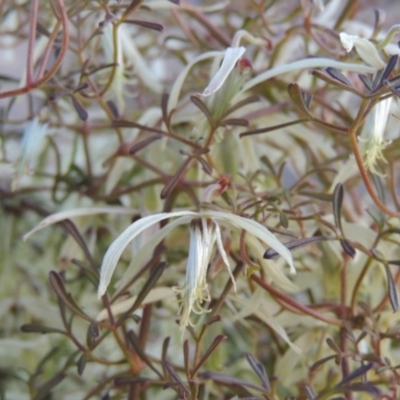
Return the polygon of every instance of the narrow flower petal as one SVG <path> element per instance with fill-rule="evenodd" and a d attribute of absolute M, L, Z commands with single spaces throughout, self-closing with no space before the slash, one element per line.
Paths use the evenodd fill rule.
<path fill-rule="evenodd" d="M 239 59 L 245 52 L 245 47 L 230 47 L 225 50 L 225 55 L 219 70 L 217 72 L 209 84 L 200 96 L 209 96 L 217 91 L 223 84 Z"/>
<path fill-rule="evenodd" d="M 202 306 L 203 301 L 209 301 L 210 297 L 208 290 L 206 279 L 206 275 L 208 266 L 216 238 L 215 239 L 214 225 L 209 226 L 205 218 L 201 218 L 201 226 L 198 220 L 192 221 L 190 228 L 190 238 L 189 253 L 186 270 L 185 284 L 183 288 L 177 288 L 176 291 L 183 293 L 181 311 L 182 309 L 180 325 L 182 333 L 183 333 L 187 325 L 192 325 L 190 319 L 191 313 L 201 314 L 206 311 Z"/>
<path fill-rule="evenodd" d="M 171 90 L 170 95 L 168 101 L 168 106 L 167 108 L 169 114 L 172 110 L 176 107 L 183 84 L 191 68 L 197 63 L 204 60 L 218 56 L 222 55 L 224 53 L 220 51 L 211 51 L 200 55 L 189 62 L 181 72 L 178 77 L 175 81 Z"/>
<path fill-rule="evenodd" d="M 137 213 L 137 210 L 129 209 L 122 207 L 105 206 L 103 207 L 99 207 L 81 208 L 63 211 L 53 214 L 47 217 L 43 220 L 34 228 L 23 236 L 24 242 L 30 236 L 34 233 L 47 227 L 50 225 L 57 223 L 64 220 L 82 216 L 84 216 L 107 213 L 108 214 L 119 214 L 126 215 L 133 214 Z"/>
<path fill-rule="evenodd" d="M 219 252 L 223 261 L 226 266 L 228 270 L 229 275 L 233 284 L 235 293 L 237 291 L 236 284 L 229 262 L 228 257 L 223 246 L 221 234 L 219 226 L 216 222 L 215 224 L 216 240 Z"/>
<path fill-rule="evenodd" d="M 349 53 L 354 47 L 362 60 L 379 70 L 385 67 L 385 63 L 380 56 L 378 51 L 374 45 L 367 39 L 356 36 L 346 34 L 343 31 L 340 35 L 340 39 L 343 46 Z"/>
<path fill-rule="evenodd" d="M 119 259 L 127 245 L 137 236 L 147 228 L 165 219 L 187 215 L 197 216 L 198 213 L 187 211 L 177 211 L 179 212 L 163 213 L 149 216 L 142 218 L 135 222 L 127 228 L 125 230 L 111 245 L 104 256 L 100 272 L 100 280 L 98 290 L 98 297 L 101 298 L 105 293 Z"/>
<path fill-rule="evenodd" d="M 384 140 L 384 135 L 389 115 L 392 98 L 388 98 L 378 103 L 374 108 L 372 112 L 372 123 L 367 123 L 359 139 L 361 143 L 361 150 L 366 168 L 371 172 L 377 175 L 383 176 L 385 175 L 377 170 L 376 165 L 379 160 L 387 162 L 382 151 L 392 142 Z"/>
<path fill-rule="evenodd" d="M 327 58 L 307 58 L 287 64 L 277 66 L 267 70 L 259 74 L 247 82 L 243 87 L 236 95 L 233 102 L 242 95 L 242 93 L 261 83 L 274 77 L 282 75 L 289 72 L 317 68 L 325 68 L 330 67 L 345 71 L 352 71 L 362 73 L 372 73 L 376 72 L 376 68 L 364 65 L 347 63 L 334 60 Z"/>
<path fill-rule="evenodd" d="M 246 230 L 250 234 L 256 237 L 266 244 L 272 248 L 279 254 L 286 259 L 290 267 L 292 273 L 295 273 L 295 270 L 291 253 L 266 227 L 255 221 L 233 214 L 215 211 L 207 211 L 206 214 L 210 217 L 219 220 L 223 225 L 224 221 L 229 221 L 233 225 L 239 228 Z"/>
<path fill-rule="evenodd" d="M 124 272 L 121 278 L 116 284 L 116 291 L 115 295 L 119 295 L 124 288 L 126 282 L 130 281 L 136 272 L 144 265 L 149 261 L 154 251 L 154 248 L 163 240 L 167 237 L 169 233 L 179 225 L 188 224 L 192 218 L 191 216 L 182 216 L 175 220 L 171 221 L 162 228 L 157 231 L 146 243 L 142 244 L 141 243 L 140 252 L 135 253 L 130 261 L 130 265 Z"/>

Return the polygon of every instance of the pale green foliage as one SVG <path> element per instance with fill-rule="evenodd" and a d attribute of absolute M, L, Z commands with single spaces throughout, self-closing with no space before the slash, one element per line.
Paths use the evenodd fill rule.
<path fill-rule="evenodd" d="M 0 397 L 7 399 L 75 399 L 106 398 L 216 400 L 250 398 L 258 399 L 315 398 L 320 400 L 343 396 L 348 399 L 399 398 L 397 367 L 400 363 L 397 287 L 400 280 L 398 170 L 400 84 L 396 57 L 398 26 L 368 25 L 353 1 L 182 1 L 180 6 L 167 0 L 18 2 L 6 0 L 0 25 L 0 42 L 4 58 L 0 63 L 0 228 Z M 31 49 L 25 69 L 25 58 L 19 51 Z M 384 205 L 386 210 L 371 195 L 371 188 Z"/>

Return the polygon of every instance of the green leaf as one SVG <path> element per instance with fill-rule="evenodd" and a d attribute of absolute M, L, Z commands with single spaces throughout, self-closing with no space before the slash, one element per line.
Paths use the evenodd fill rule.
<path fill-rule="evenodd" d="M 290 83 L 288 86 L 288 91 L 289 95 L 293 101 L 300 110 L 304 116 L 308 117 L 308 119 L 313 119 L 312 115 L 307 107 L 303 93 L 300 88 L 300 86 L 296 83 Z"/>

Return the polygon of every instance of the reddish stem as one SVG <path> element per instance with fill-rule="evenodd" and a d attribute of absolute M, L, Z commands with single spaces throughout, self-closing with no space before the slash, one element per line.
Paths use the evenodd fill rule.
<path fill-rule="evenodd" d="M 26 86 L 29 87 L 33 82 L 33 70 L 34 66 L 33 65 L 34 51 L 36 36 L 37 17 L 38 13 L 38 0 L 32 0 L 31 5 L 29 18 L 30 18 L 29 34 L 28 45 L 27 64 L 26 79 Z"/>
<path fill-rule="evenodd" d="M 324 322 L 334 325 L 338 326 L 342 326 L 342 321 L 337 319 L 327 317 L 306 306 L 299 303 L 290 297 L 280 292 L 269 284 L 264 280 L 260 277 L 254 274 L 250 278 L 272 295 L 277 298 L 281 300 L 285 303 L 302 312 Z"/>
<path fill-rule="evenodd" d="M 3 98 L 16 96 L 28 93 L 32 90 L 45 83 L 53 77 L 60 67 L 68 49 L 69 39 L 69 33 L 68 18 L 63 0 L 55 0 L 59 8 L 63 30 L 63 39 L 59 55 L 56 61 L 53 66 L 47 74 L 42 78 L 34 82 L 31 82 L 31 84 L 27 83 L 24 87 L 0 93 L 0 99 Z M 29 61 L 29 55 L 28 58 Z"/>

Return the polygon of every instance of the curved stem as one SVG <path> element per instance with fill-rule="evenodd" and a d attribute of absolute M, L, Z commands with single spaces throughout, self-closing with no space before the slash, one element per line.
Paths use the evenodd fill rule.
<path fill-rule="evenodd" d="M 63 29 L 63 38 L 61 47 L 59 55 L 53 66 L 47 74 L 43 77 L 35 82 L 27 83 L 24 87 L 7 91 L 0 93 L 0 99 L 3 98 L 16 96 L 28 93 L 32 90 L 45 83 L 52 78 L 59 69 L 66 54 L 68 49 L 69 41 L 69 33 L 68 18 L 63 0 L 55 0 L 59 8 L 61 18 L 61 22 Z M 28 53 L 28 60 L 30 60 L 30 57 Z"/>
<path fill-rule="evenodd" d="M 44 74 L 48 59 L 49 59 L 50 53 L 54 42 L 58 33 L 61 24 L 59 20 L 53 30 L 50 36 L 43 56 L 39 70 L 37 74 L 37 78 L 38 80 L 42 78 Z"/>
<path fill-rule="evenodd" d="M 293 299 L 286 295 L 280 292 L 269 284 L 259 276 L 252 274 L 251 279 L 253 280 L 264 289 L 272 295 L 298 310 L 303 312 L 303 313 L 329 324 L 338 326 L 342 326 L 342 320 L 327 317 L 306 306 L 299 303 Z"/>
<path fill-rule="evenodd" d="M 32 0 L 31 5 L 29 17 L 30 21 L 29 30 L 28 47 L 27 62 L 26 81 L 26 85 L 29 86 L 33 83 L 33 67 L 34 51 L 36 36 L 36 31 L 38 11 L 39 4 L 38 0 Z"/>

